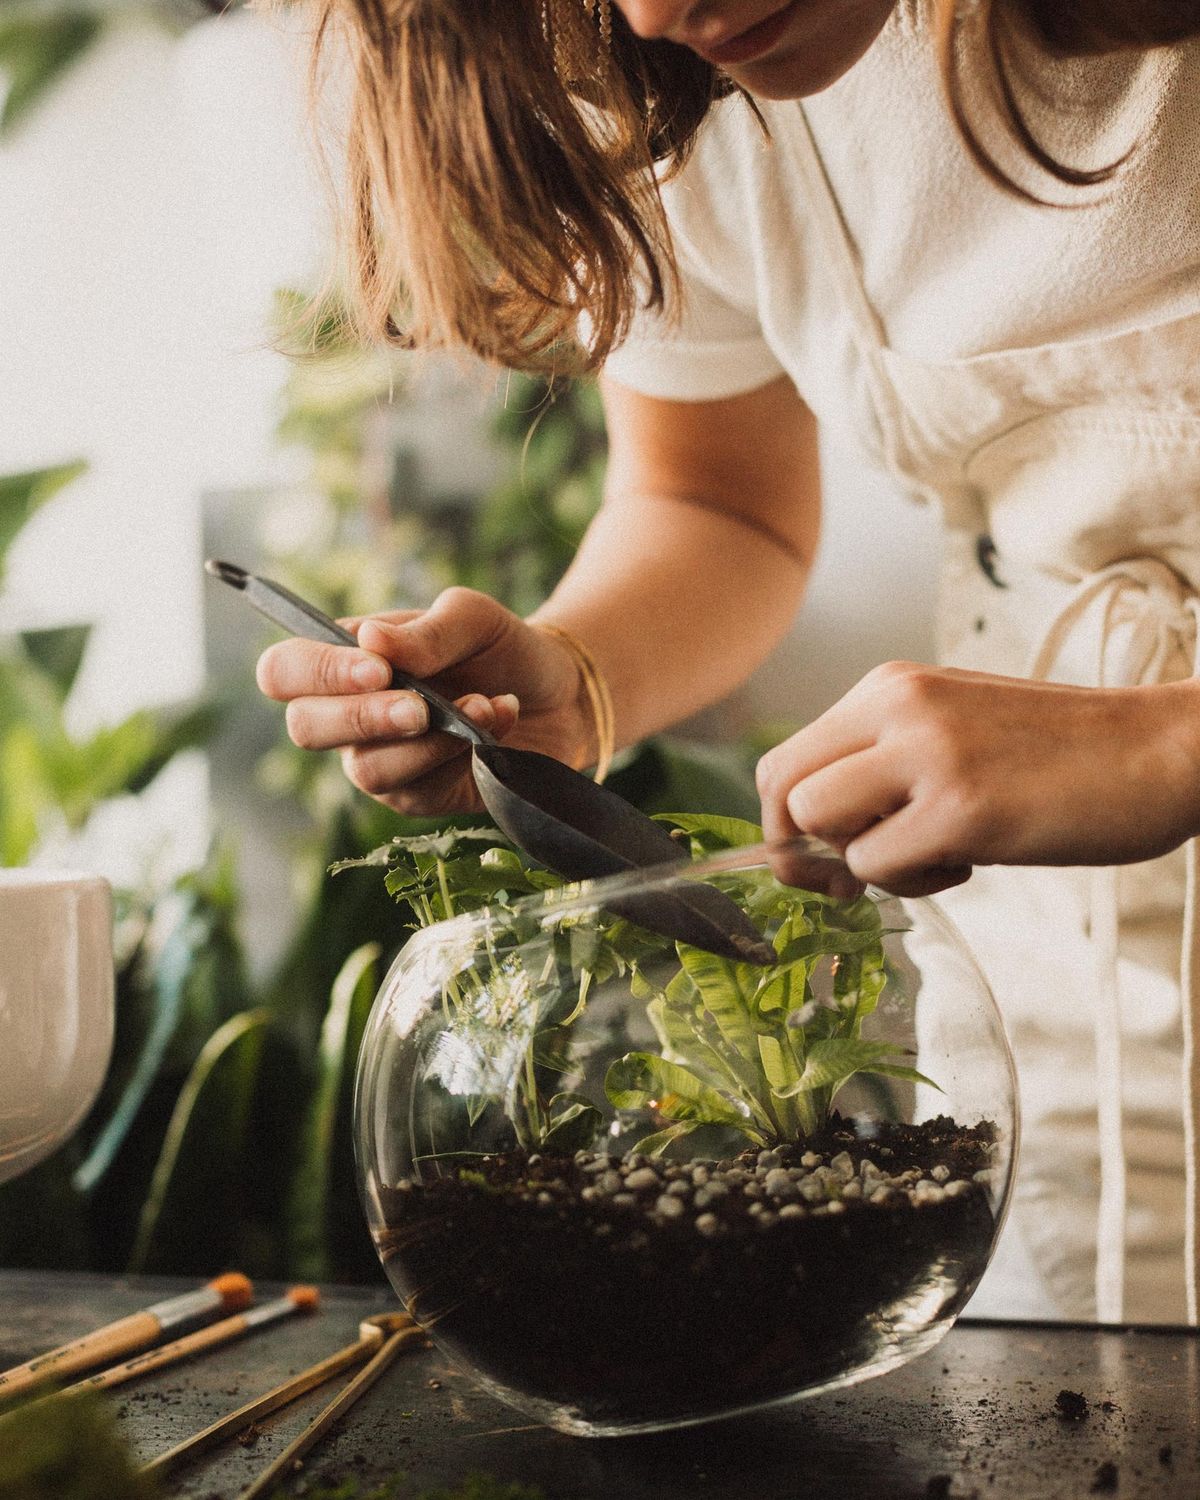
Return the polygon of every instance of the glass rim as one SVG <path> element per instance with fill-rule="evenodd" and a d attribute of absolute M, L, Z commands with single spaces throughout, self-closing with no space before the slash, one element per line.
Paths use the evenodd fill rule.
<path fill-rule="evenodd" d="M 435 941 L 429 935 L 435 933 L 455 936 L 487 928 L 496 913 L 535 913 L 546 922 L 580 911 L 604 907 L 606 897 L 620 897 L 653 885 L 703 880 L 711 875 L 770 865 L 773 857 L 800 856 L 846 871 L 845 863 L 834 848 L 809 834 L 798 834 L 782 840 L 765 840 L 706 853 L 703 858 L 635 867 L 609 875 L 583 878 L 545 891 L 527 894 L 505 907 L 491 904 L 443 919 L 414 931 L 404 946 Z M 944 922 L 949 920 L 936 902 L 927 897 L 901 897 L 862 881 L 862 890 L 856 898 L 826 897 L 838 902 L 868 897 L 875 902 L 920 903 L 934 909 Z M 809 889 L 798 885 L 794 889 Z"/>

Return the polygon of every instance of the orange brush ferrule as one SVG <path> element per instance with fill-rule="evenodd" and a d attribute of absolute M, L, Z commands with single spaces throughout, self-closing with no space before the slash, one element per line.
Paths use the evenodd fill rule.
<path fill-rule="evenodd" d="M 83 1380 L 68 1389 L 109 1389 L 150 1372 L 181 1361 L 233 1341 L 256 1329 L 279 1321 L 292 1315 L 314 1311 L 319 1303 L 319 1294 L 314 1287 L 299 1286 L 291 1289 L 283 1296 L 203 1327 L 174 1341 L 146 1351 L 122 1363 Z"/>
<path fill-rule="evenodd" d="M 252 1297 L 252 1284 L 240 1273 L 227 1273 L 199 1289 L 160 1302 L 74 1340 L 0 1375 L 0 1403 L 24 1394 L 43 1384 L 64 1378 L 157 1343 L 162 1336 L 190 1322 L 200 1321 L 220 1312 L 246 1306 Z"/>

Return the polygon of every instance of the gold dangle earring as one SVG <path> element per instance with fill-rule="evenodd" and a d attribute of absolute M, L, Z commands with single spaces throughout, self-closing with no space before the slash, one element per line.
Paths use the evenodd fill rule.
<path fill-rule="evenodd" d="M 595 20 L 598 28 L 602 45 L 605 51 L 609 51 L 611 47 L 612 29 L 612 11 L 611 0 L 583 0 L 584 9 L 589 18 Z"/>

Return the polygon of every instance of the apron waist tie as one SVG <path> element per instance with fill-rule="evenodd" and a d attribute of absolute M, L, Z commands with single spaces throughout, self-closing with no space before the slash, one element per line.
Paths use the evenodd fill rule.
<path fill-rule="evenodd" d="M 1100 1187 L 1096 1233 L 1096 1314 L 1101 1322 L 1123 1321 L 1127 1209 L 1127 1180 L 1123 1133 L 1123 1069 L 1118 957 L 1119 917 L 1119 868 L 1095 868 L 1090 883 L 1090 923 L 1095 961 L 1095 1056 Z M 1113 634 L 1118 603 L 1132 591 L 1140 592 L 1149 604 L 1150 591 L 1166 577 L 1177 602 L 1166 625 L 1160 617 L 1129 680 L 1141 683 L 1159 681 L 1174 638 L 1191 634 L 1192 674 L 1200 677 L 1200 602 L 1175 573 L 1156 560 L 1140 559 L 1110 565 L 1083 580 L 1052 620 L 1032 660 L 1028 676 L 1045 680 L 1074 628 L 1090 607 L 1103 599 L 1094 669 L 1096 686 L 1106 686 L 1106 652 Z M 1197 838 L 1186 843 L 1187 882 L 1183 924 L 1180 978 L 1183 1043 L 1183 1118 L 1185 1149 L 1185 1270 L 1188 1319 L 1192 1325 L 1200 1324 L 1200 1173 L 1197 1160 L 1200 1113 L 1200 860 Z M 1154 624 L 1150 607 L 1141 612 Z"/>

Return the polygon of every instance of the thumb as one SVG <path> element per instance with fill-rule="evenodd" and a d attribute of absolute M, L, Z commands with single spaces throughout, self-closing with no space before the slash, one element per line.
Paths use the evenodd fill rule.
<path fill-rule="evenodd" d="M 358 630 L 358 643 L 363 649 L 375 652 L 413 676 L 424 679 L 440 674 L 487 648 L 503 632 L 508 612 L 496 601 L 483 594 L 464 588 L 454 588 L 444 591 L 427 610 L 402 623 L 374 617 L 364 619 Z"/>

